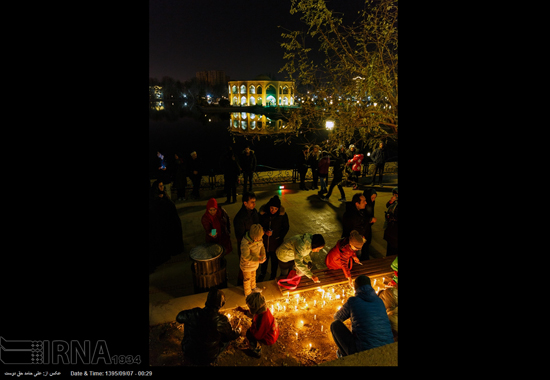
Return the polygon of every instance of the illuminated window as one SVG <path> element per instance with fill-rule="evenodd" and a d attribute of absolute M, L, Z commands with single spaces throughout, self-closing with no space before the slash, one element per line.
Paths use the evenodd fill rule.
<path fill-rule="evenodd" d="M 241 121 L 241 128 L 244 130 L 248 129 L 247 128 L 247 122 L 245 121 Z"/>
<path fill-rule="evenodd" d="M 250 122 L 251 128 L 253 131 L 256 127 L 256 121 L 252 121 Z"/>
<path fill-rule="evenodd" d="M 232 88 L 232 92 L 233 94 L 237 94 L 237 86 L 234 85 Z"/>
<path fill-rule="evenodd" d="M 246 105 L 246 98 L 243 96 L 241 99 L 241 105 L 244 106 Z"/>
<path fill-rule="evenodd" d="M 276 105 L 276 100 L 274 96 L 270 95 L 269 95 L 266 100 L 267 101 L 267 105 Z"/>
<path fill-rule="evenodd" d="M 238 98 L 237 97 L 233 97 L 233 103 L 231 104 L 235 105 L 238 105 Z"/>
<path fill-rule="evenodd" d="M 289 92 L 288 86 L 287 88 L 286 86 L 282 89 L 282 93 L 284 94 L 288 94 Z"/>
<path fill-rule="evenodd" d="M 260 86 L 258 86 L 257 91 L 258 94 L 262 94 L 263 92 L 262 91 L 262 87 Z"/>
<path fill-rule="evenodd" d="M 250 105 L 256 105 L 256 101 L 254 97 L 250 97 Z"/>
<path fill-rule="evenodd" d="M 247 113 L 246 112 L 242 112 L 241 114 L 241 118 L 242 120 L 246 120 L 247 116 Z"/>
<path fill-rule="evenodd" d="M 240 93 L 243 94 L 247 93 L 246 92 L 246 86 L 244 85 L 242 85 L 240 89 Z"/>
<path fill-rule="evenodd" d="M 251 94 L 255 94 L 255 87 L 254 85 L 250 85 L 249 89 L 249 93 Z"/>
<path fill-rule="evenodd" d="M 262 105 L 262 99 L 260 96 L 257 101 L 258 106 L 259 105 Z"/>

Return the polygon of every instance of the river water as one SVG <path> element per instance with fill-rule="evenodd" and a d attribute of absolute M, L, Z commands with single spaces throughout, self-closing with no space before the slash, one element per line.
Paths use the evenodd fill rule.
<path fill-rule="evenodd" d="M 149 166 L 150 175 L 154 175 L 158 162 L 156 155 L 158 150 L 168 158 L 167 165 L 171 163 L 174 153 L 180 153 L 187 159 L 192 151 L 196 151 L 198 156 L 202 158 L 206 171 L 214 170 L 216 174 L 221 173 L 219 166 L 220 157 L 232 146 L 233 150 L 240 153 L 249 143 L 257 158 L 258 171 L 270 170 L 266 168 L 289 169 L 294 167 L 296 159 L 301 149 L 300 141 L 275 145 L 273 137 L 262 136 L 260 140 L 245 139 L 245 137 L 237 135 L 231 135 L 228 129 L 229 125 L 229 120 L 205 122 L 189 117 L 175 121 L 157 120 L 149 120 Z"/>

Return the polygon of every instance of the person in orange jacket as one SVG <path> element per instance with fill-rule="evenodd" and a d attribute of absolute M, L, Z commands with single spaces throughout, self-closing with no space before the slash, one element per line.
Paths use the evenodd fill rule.
<path fill-rule="evenodd" d="M 350 286 L 353 287 L 353 284 L 350 271 L 352 270 L 353 261 L 360 264 L 361 263 L 356 254 L 357 251 L 360 251 L 365 241 L 364 237 L 360 235 L 358 231 L 352 230 L 349 237 L 344 237 L 337 241 L 336 246 L 330 250 L 325 259 L 325 263 L 328 269 L 342 269 L 346 278 L 347 278 Z"/>

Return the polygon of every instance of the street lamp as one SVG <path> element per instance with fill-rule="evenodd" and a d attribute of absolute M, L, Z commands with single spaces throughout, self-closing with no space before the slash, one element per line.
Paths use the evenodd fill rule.
<path fill-rule="evenodd" d="M 330 120 L 327 120 L 326 123 L 326 129 L 330 131 L 332 131 L 334 127 L 334 121 Z"/>

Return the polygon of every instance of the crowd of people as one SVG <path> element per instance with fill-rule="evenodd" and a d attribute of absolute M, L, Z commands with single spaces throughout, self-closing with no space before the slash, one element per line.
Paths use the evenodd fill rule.
<path fill-rule="evenodd" d="M 274 280 L 279 269 L 280 273 L 279 279 L 285 279 L 291 271 L 300 276 L 305 276 L 316 282 L 321 282 L 313 271 L 312 253 L 320 251 L 327 245 L 322 235 L 308 232 L 288 237 L 289 225 L 289 215 L 276 194 L 256 211 L 256 195 L 252 192 L 244 192 L 242 200 L 242 206 L 233 219 L 232 227 L 236 238 L 240 265 L 238 277 L 248 308 L 247 312 L 252 319 L 252 325 L 245 335 L 250 356 L 261 356 L 261 346 L 276 343 L 279 332 L 277 322 L 267 307 L 256 281 L 262 281 L 267 274 L 271 260 L 269 279 Z M 368 252 L 364 248 L 372 238 L 372 224 L 377 221 L 374 215 L 374 206 L 377 193 L 371 189 L 353 195 L 351 202 L 347 202 L 343 220 L 343 235 L 329 251 L 325 259 L 327 270 L 342 270 L 350 286 L 355 289 L 355 296 L 351 297 L 334 316 L 330 329 L 337 348 L 337 356 L 341 357 L 394 342 L 397 338 L 397 257 L 392 264 L 395 275 L 386 288 L 378 294 L 374 290 L 368 277 L 363 275 L 353 279 L 351 275 L 352 265 L 369 259 Z M 231 341 L 240 336 L 242 332 L 232 329 L 226 317 L 218 311 L 225 303 L 223 290 L 211 289 L 204 308 L 196 308 L 179 312 L 177 321 L 184 324 L 184 335 L 182 346 L 186 360 L 195 364 L 208 364 L 213 362 Z M 232 253 L 231 240 L 231 222 L 226 210 L 212 198 L 206 203 L 206 210 L 201 220 L 204 228 L 206 241 L 218 243 L 224 247 L 224 254 Z M 398 189 L 394 188 L 392 197 L 386 205 L 386 230 L 384 235 L 388 243 L 388 254 L 397 254 L 397 223 Z M 342 323 L 351 318 L 351 331 Z"/>
<path fill-rule="evenodd" d="M 352 143 L 348 148 L 341 144 L 334 152 L 323 151 L 319 145 L 313 145 L 310 152 L 310 147 L 306 145 L 300 151 L 295 162 L 295 168 L 299 177 L 299 190 L 318 190 L 319 197 L 324 201 L 328 201 L 335 187 L 339 188 L 340 196 L 339 201 L 347 202 L 343 188 L 346 185 L 353 186 L 353 190 L 358 190 L 362 166 L 365 168 L 368 158 Z M 170 164 L 164 155 L 157 151 L 157 156 L 159 160 L 156 177 L 165 184 L 172 183 L 177 193 L 176 201 L 186 201 L 187 177 L 192 184 L 192 190 L 189 198 L 195 200 L 200 199 L 201 178 L 206 174 L 213 176 L 213 168 L 207 169 L 195 150 L 186 158 L 176 152 Z M 224 192 L 227 196 L 226 204 L 236 203 L 237 185 L 242 184 L 242 190 L 252 192 L 257 163 L 256 152 L 247 146 L 241 152 L 234 152 L 231 147 L 220 156 L 218 168 L 223 174 L 224 180 Z M 383 142 L 369 156 L 374 166 L 374 171 L 370 185 L 376 185 L 376 178 L 378 175 L 378 185 L 383 187 L 383 174 L 386 161 L 386 149 Z M 328 175 L 332 160 L 333 168 L 333 180 L 329 186 L 328 182 Z M 311 171 L 312 182 L 309 188 L 305 181 L 309 171 Z"/>
<path fill-rule="evenodd" d="M 240 172 L 245 176 L 241 207 L 232 220 L 226 210 L 213 198 L 208 200 L 201 220 L 205 233 L 205 241 L 221 244 L 225 256 L 233 251 L 231 236 L 232 228 L 237 244 L 236 250 L 239 258 L 238 286 L 242 285 L 248 310 L 240 309 L 252 318 L 252 325 L 245 333 L 250 355 L 260 357 L 262 344 L 271 345 L 277 341 L 280 329 L 255 281 L 263 281 L 269 272 L 269 279 L 274 280 L 280 270 L 279 279 L 285 279 L 290 275 L 305 276 L 318 283 L 320 279 L 314 274 L 311 254 L 322 250 L 327 243 L 321 234 L 306 232 L 289 237 L 289 215 L 276 194 L 256 211 L 256 196 L 252 190 L 252 175 L 256 166 L 255 152 L 248 147 L 241 153 L 240 160 L 230 149 L 222 158 L 228 203 L 236 202 L 236 183 Z M 374 291 L 369 277 L 362 275 L 354 279 L 351 275 L 352 265 L 369 259 L 368 248 L 372 240 L 372 226 L 376 221 L 374 210 L 377 193 L 374 187 L 354 194 L 350 202 L 346 200 L 342 186 L 344 176 L 358 189 L 357 180 L 364 157 L 351 145 L 348 150 L 341 145 L 334 157 L 334 177 L 329 187 L 327 181 L 331 155 L 314 145 L 311 155 L 307 146 L 303 149 L 297 163 L 301 190 L 309 190 L 305 185 L 305 176 L 308 169 L 312 169 L 313 189 L 317 189 L 320 181 L 321 188 L 318 194 L 325 201 L 329 199 L 334 187 L 338 187 L 345 206 L 342 222 L 343 228 L 341 237 L 328 252 L 325 258 L 326 270 L 342 270 L 349 284 L 356 291 L 335 315 L 330 330 L 337 347 L 337 356 L 342 357 L 397 341 L 397 257 L 392 264 L 395 275 L 386 288 L 378 294 Z M 226 316 L 218 312 L 226 301 L 222 289 L 210 289 L 204 307 L 181 311 L 175 320 L 185 325 L 182 347 L 186 361 L 192 364 L 207 365 L 213 362 L 230 342 L 241 335 L 241 331 L 233 329 Z M 150 268 L 154 267 L 171 256 L 183 252 L 181 225 L 174 203 L 169 200 L 164 191 L 163 176 L 151 186 L 150 215 Z M 176 169 L 173 176 L 179 199 L 185 199 L 185 188 L 182 184 L 187 172 L 193 183 L 192 197 L 198 199 L 201 173 L 200 161 L 195 151 L 187 163 L 175 154 Z M 398 190 L 396 186 L 386 206 L 384 225 L 384 238 L 387 242 L 387 256 L 397 254 Z M 384 152 L 382 143 L 372 156 L 380 185 L 382 182 Z M 163 156 L 161 160 L 159 171 L 166 170 Z M 343 322 L 351 318 L 351 332 Z"/>

